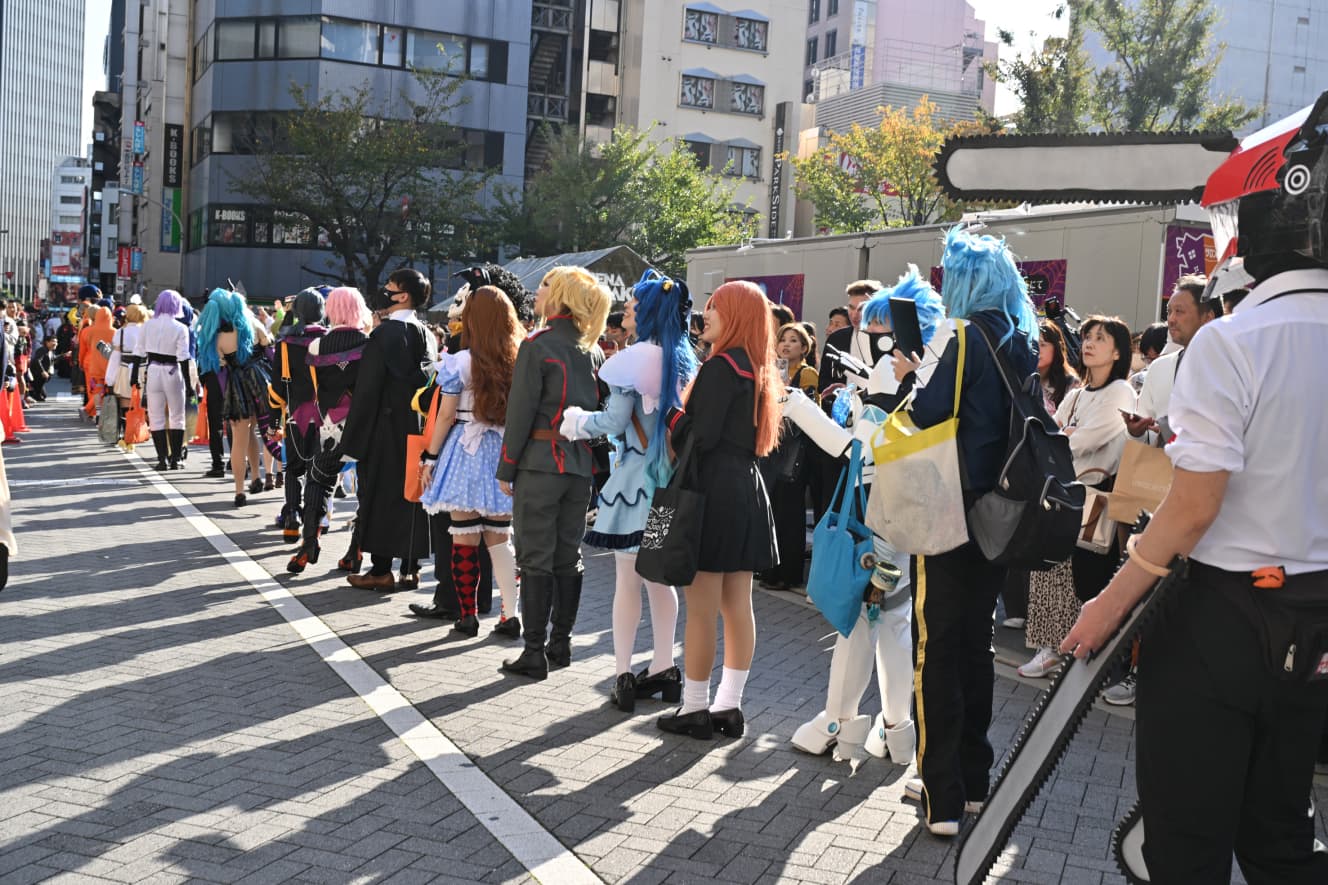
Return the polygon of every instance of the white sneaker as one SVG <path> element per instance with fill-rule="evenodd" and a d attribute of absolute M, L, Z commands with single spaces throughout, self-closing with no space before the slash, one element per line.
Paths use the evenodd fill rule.
<path fill-rule="evenodd" d="M 1107 688 L 1103 694 L 1103 699 L 1106 703 L 1117 706 L 1128 706 L 1134 704 L 1136 691 L 1136 675 L 1132 670 L 1118 683 Z"/>
<path fill-rule="evenodd" d="M 942 837 L 953 837 L 958 835 L 960 827 L 959 821 L 940 821 L 936 822 L 928 822 L 927 827 L 930 833 L 935 836 Z"/>
<path fill-rule="evenodd" d="M 1031 660 L 1017 669 L 1018 673 L 1027 678 L 1043 678 L 1061 666 L 1061 658 L 1051 648 L 1042 647 Z"/>
<path fill-rule="evenodd" d="M 904 789 L 904 798 L 913 801 L 921 801 L 923 793 L 923 782 L 921 778 L 911 778 L 906 781 Z"/>
<path fill-rule="evenodd" d="M 1011 617 L 1005 619 L 1002 623 L 1003 627 L 1014 629 L 1023 629 L 1026 624 L 1026 619 L 1021 617 Z"/>

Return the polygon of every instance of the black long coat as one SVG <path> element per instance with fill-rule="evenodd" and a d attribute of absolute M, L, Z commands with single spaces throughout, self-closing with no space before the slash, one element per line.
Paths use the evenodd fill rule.
<path fill-rule="evenodd" d="M 406 501 L 403 491 L 406 463 L 406 436 L 422 432 L 422 417 L 411 408 L 412 399 L 427 379 L 421 365 L 433 356 L 427 344 L 428 331 L 418 323 L 386 319 L 373 331 L 365 348 L 343 438 L 345 453 L 356 460 L 359 483 L 359 521 L 362 551 L 375 556 L 417 560 L 430 557 L 429 518 L 420 504 Z"/>

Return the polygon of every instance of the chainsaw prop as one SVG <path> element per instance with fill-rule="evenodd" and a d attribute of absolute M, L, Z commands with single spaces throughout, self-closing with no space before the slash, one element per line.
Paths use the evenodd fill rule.
<path fill-rule="evenodd" d="M 1046 135 L 979 136 L 949 139 L 939 154 L 935 169 L 938 181 L 949 197 L 961 201 L 1014 201 L 1032 204 L 1072 202 L 1117 203 L 1174 203 L 1198 200 L 1209 213 L 1220 264 L 1207 298 L 1249 279 L 1245 270 L 1260 280 L 1298 255 L 1328 265 L 1328 95 L 1326 91 L 1315 104 L 1238 142 L 1228 133 L 1110 133 L 1068 136 Z M 955 880 L 964 885 L 984 882 L 1022 815 L 1054 770 L 1068 744 L 1109 677 L 1109 665 L 1125 651 L 1163 604 L 1185 565 L 1178 557 L 1171 565 L 1171 574 L 1138 603 L 1106 646 L 1088 661 L 1069 659 L 1042 698 L 1007 757 L 980 815 L 964 832 L 956 855 Z M 1141 809 L 1135 808 L 1118 826 L 1112 842 L 1117 861 L 1130 883 L 1149 882 L 1141 850 L 1145 830 Z"/>

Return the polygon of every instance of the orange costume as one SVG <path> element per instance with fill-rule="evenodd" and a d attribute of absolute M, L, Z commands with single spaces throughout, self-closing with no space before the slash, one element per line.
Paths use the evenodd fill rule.
<path fill-rule="evenodd" d="M 111 343 L 114 333 L 112 311 L 105 307 L 97 307 L 93 313 L 92 323 L 79 332 L 79 360 L 84 376 L 89 396 L 84 409 L 88 417 L 95 417 L 101 397 L 106 389 L 104 381 L 108 365 L 108 357 L 103 355 L 97 346 L 99 342 Z"/>

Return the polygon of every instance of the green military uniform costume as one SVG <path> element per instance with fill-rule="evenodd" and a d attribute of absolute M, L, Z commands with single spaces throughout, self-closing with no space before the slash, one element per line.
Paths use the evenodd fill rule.
<path fill-rule="evenodd" d="M 599 405 L 595 356 L 580 347 L 581 332 L 570 316 L 549 317 L 547 326 L 531 334 L 520 348 L 508 402 L 502 454 L 496 478 L 513 484 L 513 537 L 517 563 L 522 575 L 522 612 L 526 650 L 520 658 L 504 665 L 507 670 L 543 679 L 548 667 L 559 668 L 570 664 L 570 636 L 580 598 L 582 575 L 580 545 L 591 495 L 592 457 L 587 442 L 561 439 L 556 432 L 568 405 L 594 411 Z M 552 625 L 546 657 L 545 636 L 551 617 Z"/>

